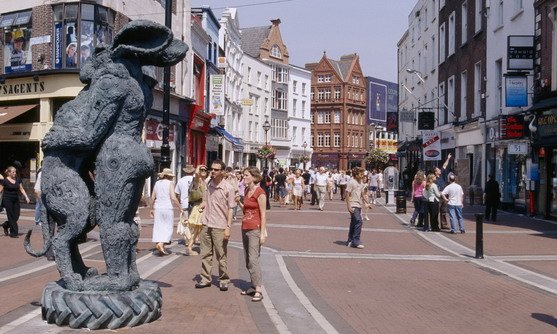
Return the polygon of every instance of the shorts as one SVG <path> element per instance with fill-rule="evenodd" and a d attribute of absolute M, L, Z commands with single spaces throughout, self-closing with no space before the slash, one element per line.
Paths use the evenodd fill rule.
<path fill-rule="evenodd" d="M 283 186 L 278 186 L 278 191 L 279 197 L 285 197 L 286 195 L 286 188 Z"/>
<path fill-rule="evenodd" d="M 371 191 L 375 191 L 374 192 L 378 190 L 378 187 L 376 186 L 369 186 L 369 190 Z"/>

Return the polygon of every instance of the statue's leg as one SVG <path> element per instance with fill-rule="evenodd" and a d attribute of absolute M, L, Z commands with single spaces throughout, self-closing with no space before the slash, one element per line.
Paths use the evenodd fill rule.
<path fill-rule="evenodd" d="M 74 249 L 72 253 L 72 244 L 84 229 L 87 222 L 88 212 L 89 194 L 87 188 L 77 172 L 61 164 L 58 164 L 43 175 L 42 188 L 45 200 L 45 205 L 49 212 L 59 225 L 58 233 L 54 236 L 52 246 L 59 271 L 66 284 L 68 289 L 78 291 L 83 289 L 82 276 L 80 272 L 82 268 L 74 268 L 74 261 L 72 255 L 81 257 L 78 250 Z"/>
<path fill-rule="evenodd" d="M 136 247 L 139 235 L 139 230 L 133 219 L 138 206 L 145 178 L 151 173 L 153 166 L 152 157 L 144 146 L 129 137 L 121 136 L 113 136 L 106 140 L 97 157 L 95 191 L 97 198 L 97 206 L 96 213 L 107 270 L 111 289 L 124 290 L 131 288 L 139 282 L 139 276 L 135 262 L 136 256 Z"/>

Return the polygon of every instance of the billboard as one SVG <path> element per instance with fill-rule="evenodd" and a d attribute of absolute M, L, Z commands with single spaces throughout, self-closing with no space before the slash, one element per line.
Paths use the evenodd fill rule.
<path fill-rule="evenodd" d="M 31 29 L 26 27 L 20 27 L 14 28 L 10 27 L 4 29 L 4 65 L 5 73 L 9 73 L 27 71 L 32 71 L 32 59 L 30 37 L 31 39 Z"/>
<path fill-rule="evenodd" d="M 224 115 L 224 75 L 216 74 L 210 75 L 210 101 L 209 112 L 214 114 L 218 116 L 220 115 Z"/>
<path fill-rule="evenodd" d="M 367 77 L 368 91 L 368 99 L 367 103 L 368 115 L 368 123 L 386 124 L 387 120 L 387 113 L 398 113 L 398 86 L 396 83 L 390 82 L 372 77 Z"/>

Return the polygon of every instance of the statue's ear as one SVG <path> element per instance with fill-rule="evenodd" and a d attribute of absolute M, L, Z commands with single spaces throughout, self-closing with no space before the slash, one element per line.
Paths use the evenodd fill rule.
<path fill-rule="evenodd" d="M 174 65 L 184 58 L 188 48 L 186 44 L 173 38 L 172 31 L 166 27 L 155 22 L 144 20 L 137 20 L 129 23 L 114 37 L 114 41 L 112 46 L 113 58 L 124 57 L 128 58 L 132 57 L 138 59 L 142 65 L 148 65 L 161 66 Z"/>

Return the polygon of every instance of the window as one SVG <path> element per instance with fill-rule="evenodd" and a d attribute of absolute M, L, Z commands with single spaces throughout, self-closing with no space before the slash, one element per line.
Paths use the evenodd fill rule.
<path fill-rule="evenodd" d="M 318 133 L 318 141 L 317 146 L 319 147 L 323 147 L 323 143 L 324 145 L 323 141 L 324 137 L 322 133 Z"/>
<path fill-rule="evenodd" d="M 503 74 L 502 59 L 500 59 L 496 61 L 495 66 L 495 80 L 496 85 L 495 89 L 496 89 L 495 107 L 497 111 L 500 111 L 502 107 L 503 96 L 502 91 L 502 82 Z"/>
<path fill-rule="evenodd" d="M 468 33 L 467 29 L 468 21 L 468 16 L 467 1 L 462 2 L 461 11 L 461 40 L 462 38 L 461 43 L 463 46 L 467 41 L 467 37 Z"/>
<path fill-rule="evenodd" d="M 277 139 L 287 139 L 288 137 L 288 121 L 283 119 L 272 119 L 272 122 L 271 137 Z"/>
<path fill-rule="evenodd" d="M 272 68 L 273 79 L 275 82 L 282 83 L 288 83 L 288 69 L 284 67 L 273 65 Z"/>
<path fill-rule="evenodd" d="M 338 87 L 333 88 L 335 89 L 334 96 L 335 99 L 340 99 L 341 97 L 341 89 Z"/>
<path fill-rule="evenodd" d="M 304 118 L 305 118 L 306 106 L 306 101 L 302 101 L 302 107 L 301 111 L 302 113 L 301 117 Z"/>
<path fill-rule="evenodd" d="M 437 59 L 436 48 L 437 48 L 435 35 L 432 36 L 431 51 L 431 65 L 430 63 L 431 72 L 435 72 L 433 71 L 435 70 L 437 65 L 436 63 Z"/>
<path fill-rule="evenodd" d="M 334 133 L 334 147 L 340 147 L 340 134 L 338 133 Z"/>
<path fill-rule="evenodd" d="M 273 45 L 271 48 L 270 52 L 270 56 L 281 59 L 282 57 L 282 55 L 280 49 L 278 45 Z"/>
<path fill-rule="evenodd" d="M 32 70 L 32 50 L 30 41 L 32 33 L 31 16 L 32 11 L 27 11 L 11 14 L 3 15 L 0 22 L 0 27 L 3 28 L 5 45 L 4 48 L 4 67 L 5 73 L 23 72 Z"/>
<path fill-rule="evenodd" d="M 314 124 L 315 113 L 311 113 L 310 118 L 310 124 Z"/>
<path fill-rule="evenodd" d="M 330 147 L 331 145 L 331 138 L 330 133 L 325 133 L 324 136 L 324 146 L 326 147 Z"/>
<path fill-rule="evenodd" d="M 296 143 L 297 129 L 297 127 L 293 126 L 291 140 L 291 142 Z"/>
<path fill-rule="evenodd" d="M 112 44 L 115 15 L 114 11 L 108 8 L 90 4 L 80 3 L 68 3 L 59 5 L 53 6 L 54 22 L 54 39 L 53 44 L 54 64 L 54 68 L 58 69 L 63 68 L 75 68 L 82 65 L 90 56 L 95 46 L 101 43 L 108 44 Z"/>
<path fill-rule="evenodd" d="M 446 47 L 445 42 L 446 40 L 445 23 L 444 23 L 440 25 L 439 32 L 439 63 L 445 62 L 444 61 L 446 56 L 445 51 L 446 53 Z"/>
<path fill-rule="evenodd" d="M 302 94 L 306 94 L 306 83 L 302 83 Z"/>
<path fill-rule="evenodd" d="M 446 123 L 447 116 L 446 115 L 448 111 L 447 110 L 445 100 L 446 100 L 445 89 L 445 83 L 443 82 L 439 84 L 439 97 L 438 95 L 439 101 L 439 111 L 440 109 L 438 120 L 438 125 L 441 125 Z"/>
<path fill-rule="evenodd" d="M 324 121 L 323 120 L 324 116 L 323 118 L 323 113 L 321 112 L 319 112 L 317 113 L 318 117 L 317 124 L 323 124 Z"/>
<path fill-rule="evenodd" d="M 445 5 L 445 0 L 439 0 L 439 10 L 441 10 Z"/>
<path fill-rule="evenodd" d="M 324 80 L 324 82 L 331 82 L 332 76 L 330 75 L 325 75 Z"/>
<path fill-rule="evenodd" d="M 322 83 L 324 80 L 324 76 L 322 75 L 318 75 L 317 77 L 317 81 L 318 83 Z"/>
<path fill-rule="evenodd" d="M 257 71 L 257 87 L 262 88 L 262 73 L 259 71 Z"/>
<path fill-rule="evenodd" d="M 449 41 L 448 50 L 448 55 L 450 56 L 455 53 L 455 13 L 454 11 L 450 14 L 449 19 L 448 40 Z"/>
<path fill-rule="evenodd" d="M 268 84 L 269 80 L 269 77 L 270 76 L 266 75 L 264 77 L 264 89 L 268 89 L 269 88 Z"/>
<path fill-rule="evenodd" d="M 316 99 L 320 100 L 323 100 L 325 95 L 325 89 L 318 89 L 318 98 Z"/>
<path fill-rule="evenodd" d="M 325 118 L 324 123 L 326 124 L 330 124 L 331 122 L 331 115 L 330 111 L 328 111 L 324 112 L 325 116 L 324 114 Z"/>
<path fill-rule="evenodd" d="M 295 79 L 292 84 L 292 89 L 294 93 L 296 93 L 297 87 L 297 83 L 298 83 Z"/>
<path fill-rule="evenodd" d="M 251 71 L 252 71 L 251 67 L 248 66 L 247 71 L 247 83 L 251 83 Z"/>
<path fill-rule="evenodd" d="M 515 11 L 514 13 L 516 14 L 522 11 L 523 11 L 523 0 L 514 0 L 515 2 Z"/>
<path fill-rule="evenodd" d="M 444 125 L 445 124 L 452 122 L 454 114 L 455 108 L 455 78 L 456 77 L 452 76 L 448 78 L 447 93 L 447 99 L 448 113 L 444 116 L 446 116 Z"/>
<path fill-rule="evenodd" d="M 467 119 L 467 71 L 463 71 L 461 74 L 460 93 L 461 94 L 460 101 L 460 119 Z"/>
<path fill-rule="evenodd" d="M 325 89 L 324 92 L 324 99 L 329 100 L 331 99 L 331 90 L 329 89 Z"/>
<path fill-rule="evenodd" d="M 276 109 L 283 110 L 287 110 L 287 93 L 279 90 L 275 90 L 273 98 L 273 108 Z"/>
<path fill-rule="evenodd" d="M 503 0 L 499 0 L 499 2 L 497 10 L 497 27 L 503 26 L 504 20 L 504 14 L 503 7 L 504 9 Z"/>
<path fill-rule="evenodd" d="M 483 11 L 482 4 L 483 0 L 475 0 L 475 33 L 479 32 L 482 28 L 482 23 Z"/>
<path fill-rule="evenodd" d="M 336 124 L 340 124 L 341 122 L 340 111 L 336 110 L 338 111 L 334 111 L 334 123 Z"/>
<path fill-rule="evenodd" d="M 481 107 L 481 92 L 482 86 L 481 84 L 483 79 L 482 74 L 482 69 L 481 62 L 479 62 L 475 64 L 474 71 L 474 106 L 473 115 L 478 117 L 481 113 L 480 109 Z"/>
<path fill-rule="evenodd" d="M 293 104 L 292 113 L 293 117 L 297 117 L 297 107 L 298 101 L 297 99 L 293 99 Z"/>

